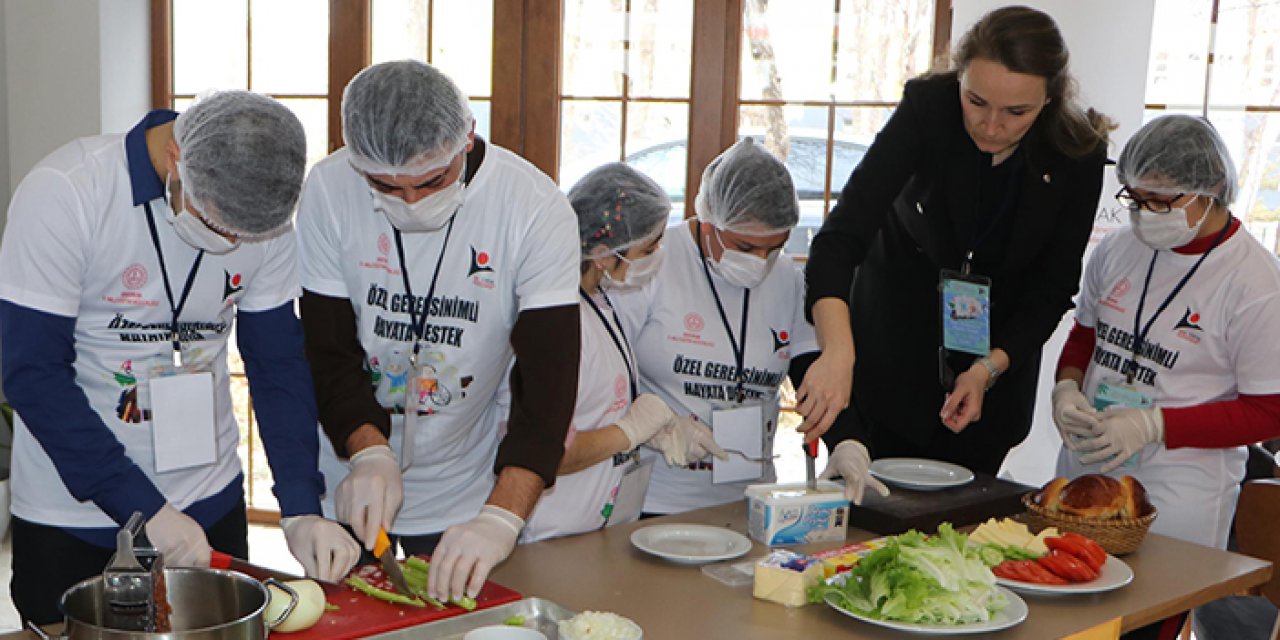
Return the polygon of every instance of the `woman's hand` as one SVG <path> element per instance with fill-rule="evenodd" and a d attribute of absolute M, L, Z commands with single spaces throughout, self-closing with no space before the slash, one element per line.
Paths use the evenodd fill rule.
<path fill-rule="evenodd" d="M 947 396 L 940 414 L 943 424 L 956 433 L 960 433 L 972 422 L 980 419 L 986 386 L 991 374 L 985 367 L 976 364 L 957 377 L 953 390 Z"/>
<path fill-rule="evenodd" d="M 801 384 L 797 390 L 797 411 L 806 419 L 797 429 L 804 434 L 804 442 L 809 442 L 820 436 L 828 430 L 840 412 L 848 406 L 852 388 L 854 353 L 841 350 L 829 350 L 822 353 L 808 369 Z"/>

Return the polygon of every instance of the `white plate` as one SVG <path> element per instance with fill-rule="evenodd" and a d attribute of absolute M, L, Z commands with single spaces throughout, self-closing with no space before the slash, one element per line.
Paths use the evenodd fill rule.
<path fill-rule="evenodd" d="M 850 617 L 872 624 L 897 630 L 927 635 L 952 635 L 981 633 L 1000 630 L 1014 626 L 1025 620 L 1028 614 L 1028 606 L 1018 595 L 1003 587 L 997 587 L 1009 602 L 987 622 L 953 625 L 935 625 L 869 618 L 855 612 L 844 609 L 832 603 L 831 599 L 835 594 L 828 594 L 824 599 L 828 606 Z"/>
<path fill-rule="evenodd" d="M 1108 555 L 1107 560 L 1101 568 L 1098 578 L 1088 582 L 1063 585 L 1053 585 L 1025 582 L 1007 579 L 997 576 L 997 583 L 1023 593 L 1039 595 L 1078 594 L 1098 593 L 1114 590 L 1129 584 L 1134 576 L 1132 569 L 1124 562 L 1113 556 Z"/>
<path fill-rule="evenodd" d="M 947 462 L 918 458 L 884 458 L 873 461 L 870 466 L 870 470 L 873 475 L 887 482 L 907 488 L 919 490 L 935 490 L 963 485 L 973 480 L 975 476 L 969 469 Z"/>
<path fill-rule="evenodd" d="M 703 563 L 740 557 L 750 551 L 753 545 L 745 535 L 720 527 L 691 524 L 663 524 L 644 527 L 633 532 L 630 539 L 633 545 L 641 550 L 674 562 L 692 564 Z"/>

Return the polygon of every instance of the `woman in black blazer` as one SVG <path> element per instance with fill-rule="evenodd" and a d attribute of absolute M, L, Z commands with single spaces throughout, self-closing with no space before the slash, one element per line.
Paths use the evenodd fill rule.
<path fill-rule="evenodd" d="M 959 41 L 952 70 L 908 81 L 902 101 L 847 182 L 831 214 L 812 243 L 806 272 L 807 304 L 824 351 L 798 392 L 808 440 L 821 434 L 834 451 L 824 476 L 844 475 L 849 499 L 860 502 L 865 485 L 888 493 L 867 471 L 870 457 L 914 456 L 952 461 L 989 474 L 996 473 L 1008 451 L 1029 433 L 1042 346 L 1072 304 L 1100 190 L 1111 121 L 1097 112 L 1076 106 L 1064 40 L 1049 15 L 1024 7 L 1006 7 L 987 14 Z M 943 270 L 966 271 L 989 279 L 989 352 L 984 357 L 940 349 L 942 314 L 939 289 Z M 837 415 L 811 415 L 822 403 L 848 407 Z"/>

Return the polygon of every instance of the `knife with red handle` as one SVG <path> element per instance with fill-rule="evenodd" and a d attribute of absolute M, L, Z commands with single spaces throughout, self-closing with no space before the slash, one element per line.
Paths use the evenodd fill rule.
<path fill-rule="evenodd" d="M 303 579 L 299 576 L 257 565 L 222 552 L 214 550 L 211 554 L 210 568 L 228 570 L 238 572 L 260 581 L 272 578 L 283 581 Z M 326 596 L 347 591 L 345 587 L 336 583 L 318 579 L 309 578 L 320 585 Z"/>

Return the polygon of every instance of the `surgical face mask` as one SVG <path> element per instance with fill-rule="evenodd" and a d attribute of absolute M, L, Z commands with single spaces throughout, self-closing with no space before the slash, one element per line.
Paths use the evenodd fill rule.
<path fill-rule="evenodd" d="M 204 222 L 194 210 L 184 211 L 179 188 L 179 195 L 175 196 L 171 187 L 170 180 L 166 179 L 166 198 L 175 215 L 167 217 L 175 232 L 184 242 L 193 247 L 217 255 L 226 254 L 239 246 L 240 239 L 231 240 L 218 233 Z"/>
<path fill-rule="evenodd" d="M 621 280 L 613 278 L 608 270 L 604 270 L 604 278 L 601 283 L 608 288 L 615 289 L 632 289 L 641 287 L 652 279 L 657 273 L 662 263 L 663 257 L 663 251 L 660 245 L 656 250 L 649 254 L 635 259 L 629 259 L 617 251 L 614 252 L 616 256 L 629 266 Z"/>
<path fill-rule="evenodd" d="M 1185 207 L 1175 207 L 1166 213 L 1159 214 L 1148 211 L 1140 207 L 1132 207 L 1129 212 L 1131 225 L 1137 238 L 1151 248 L 1159 250 L 1184 246 L 1195 239 L 1208 215 L 1207 209 L 1194 226 L 1189 226 L 1189 214 Z"/>
<path fill-rule="evenodd" d="M 462 178 L 466 171 L 465 156 L 462 173 L 453 183 L 411 204 L 401 198 L 384 193 L 375 188 L 370 188 L 376 209 L 381 210 L 395 228 L 406 233 L 437 231 L 445 226 L 450 218 L 463 205 L 465 188 Z"/>
<path fill-rule="evenodd" d="M 749 289 L 759 285 L 767 276 L 775 263 L 780 250 L 774 250 L 770 252 L 768 258 L 762 258 L 752 254 L 727 248 L 720 237 L 719 230 L 715 229 L 714 233 L 722 248 L 722 252 L 719 261 L 712 261 L 708 255 L 706 259 L 710 268 L 731 284 Z"/>

